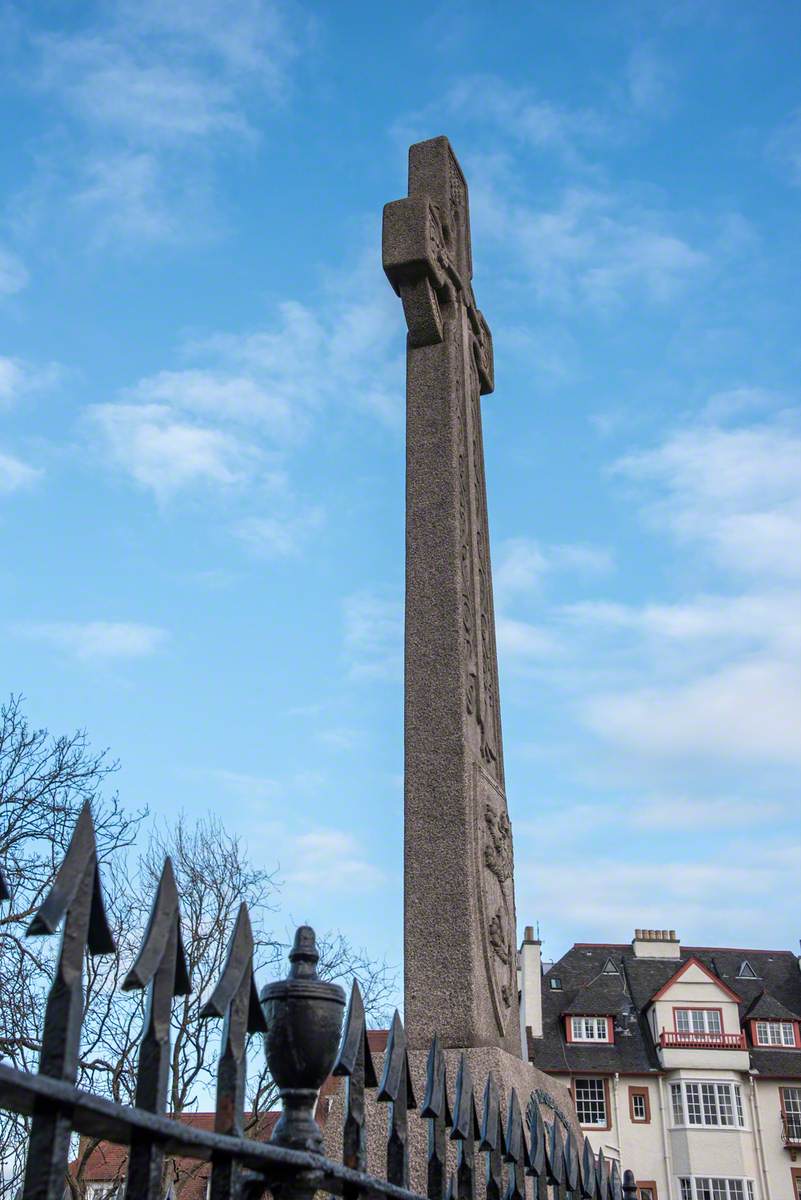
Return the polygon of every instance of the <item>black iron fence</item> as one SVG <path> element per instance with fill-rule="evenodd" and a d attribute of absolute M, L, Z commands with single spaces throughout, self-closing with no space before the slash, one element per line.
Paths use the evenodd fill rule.
<path fill-rule="evenodd" d="M 134 1106 L 124 1106 L 76 1087 L 83 1011 L 84 954 L 110 954 L 116 949 L 105 916 L 92 818 L 86 806 L 51 889 L 30 923 L 28 935 L 51 935 L 63 924 L 62 942 L 46 1007 L 38 1074 L 20 1071 L 0 1062 L 0 1108 L 31 1118 L 22 1200 L 64 1200 L 71 1144 L 76 1133 L 128 1147 L 125 1200 L 163 1200 L 166 1156 L 210 1162 L 209 1200 L 255 1200 L 267 1191 L 280 1200 L 308 1200 L 319 1191 L 350 1199 L 425 1200 L 409 1188 L 409 1113 L 416 1108 L 403 1025 L 397 1012 L 390 1028 L 380 1081 L 371 1054 L 361 993 L 354 981 L 346 1014 L 343 988 L 318 979 L 314 930 L 305 926 L 297 929 L 287 979 L 267 985 L 258 997 L 253 971 L 253 940 L 246 906 L 241 906 L 231 938 L 226 965 L 201 1015 L 223 1019 L 213 1132 L 167 1117 L 172 999 L 190 990 L 180 924 L 179 898 L 171 863 L 166 859 L 142 946 L 121 988 L 147 990 L 147 1002 L 138 1058 Z M 621 1172 L 555 1113 L 552 1123 L 543 1121 L 538 1096 L 527 1098 L 525 1114 L 513 1089 L 504 1114 L 495 1078 L 487 1077 L 479 1115 L 468 1060 L 461 1055 L 451 1110 L 443 1051 L 436 1037 L 428 1054 L 425 1092 L 417 1117 L 427 1123 L 426 1197 L 430 1200 L 520 1200 L 533 1193 L 536 1200 L 637 1200 L 636 1184 L 630 1171 Z M 246 1044 L 251 1033 L 263 1034 L 268 1065 L 278 1088 L 283 1110 L 268 1142 L 244 1136 Z M 322 1131 L 314 1116 L 321 1087 L 330 1074 L 344 1077 L 341 1161 L 324 1155 Z M 387 1106 L 386 1179 L 367 1173 L 367 1092 Z M 455 1170 L 449 1170 L 448 1141 L 456 1144 Z M 0 872 L 0 900 L 9 896 Z"/>

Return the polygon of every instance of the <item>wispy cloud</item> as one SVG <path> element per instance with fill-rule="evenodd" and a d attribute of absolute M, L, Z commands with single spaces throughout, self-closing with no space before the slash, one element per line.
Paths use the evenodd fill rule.
<path fill-rule="evenodd" d="M 767 146 L 768 157 L 791 185 L 801 187 L 801 105 L 789 114 L 785 120 L 777 127 L 769 139 Z"/>
<path fill-rule="evenodd" d="M 496 594 L 502 602 L 507 602 L 512 596 L 537 591 L 542 585 L 547 575 L 559 571 L 569 571 L 592 576 L 603 575 L 613 568 L 613 556 L 607 548 L 583 544 L 544 544 L 529 538 L 519 537 L 506 540 L 501 543 L 495 556 L 495 568 L 493 574 Z"/>
<path fill-rule="evenodd" d="M 10 493 L 30 486 L 38 480 L 43 473 L 41 469 L 32 466 L 13 456 L 0 452 L 0 493 Z"/>
<path fill-rule="evenodd" d="M 634 48 L 629 58 L 627 69 L 627 82 L 631 104 L 635 110 L 642 113 L 660 116 L 667 116 L 675 106 L 677 94 L 676 72 L 672 64 L 651 45 L 643 43 Z"/>
<path fill-rule="evenodd" d="M 62 376 L 61 368 L 55 363 L 38 366 L 16 358 L 0 356 L 0 405 L 9 405 L 31 393 L 56 384 Z"/>
<path fill-rule="evenodd" d="M 372 863 L 356 837 L 346 831 L 320 828 L 299 835 L 292 839 L 286 870 L 287 883 L 315 889 L 323 887 L 328 891 L 368 892 L 376 888 L 383 880 L 383 872 Z"/>
<path fill-rule="evenodd" d="M 397 678 L 401 674 L 403 645 L 403 609 L 400 600 L 381 596 L 372 591 L 364 590 L 348 596 L 344 603 L 344 645 L 351 678 Z"/>
<path fill-rule="evenodd" d="M 152 625 L 124 622 L 93 621 L 89 622 L 32 622 L 20 624 L 17 628 L 19 633 L 30 638 L 47 644 L 82 661 L 97 661 L 146 657 L 152 655 L 165 643 L 168 636 L 166 630 Z"/>
<path fill-rule="evenodd" d="M 10 295 L 22 290 L 27 285 L 29 277 L 28 272 L 21 259 L 11 252 L 0 247 L 0 295 Z"/>
<path fill-rule="evenodd" d="M 255 516 L 246 518 L 234 525 L 234 532 L 237 538 L 255 554 L 264 557 L 284 557 L 298 553 L 308 539 L 324 522 L 324 512 L 319 506 L 287 515 Z"/>

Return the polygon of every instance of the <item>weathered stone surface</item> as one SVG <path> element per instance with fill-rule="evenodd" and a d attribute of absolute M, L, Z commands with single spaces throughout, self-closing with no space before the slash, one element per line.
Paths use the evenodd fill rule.
<path fill-rule="evenodd" d="M 386 206 L 384 218 L 384 266 L 402 301 L 409 331 L 407 354 L 407 470 L 405 700 L 405 1020 L 410 1047 L 425 1048 L 436 1031 L 446 1047 L 494 1047 L 521 1056 L 516 975 L 516 943 L 512 839 L 505 795 L 480 399 L 494 387 L 491 334 L 473 298 L 468 196 L 465 180 L 446 137 L 412 145 L 409 157 L 409 197 Z"/>

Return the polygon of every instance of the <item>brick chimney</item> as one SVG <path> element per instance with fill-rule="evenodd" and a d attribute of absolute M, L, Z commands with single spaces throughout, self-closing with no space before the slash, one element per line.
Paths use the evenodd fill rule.
<path fill-rule="evenodd" d="M 632 945 L 634 956 L 638 958 L 661 959 L 680 959 L 680 942 L 674 930 L 661 930 L 636 928 Z"/>
<path fill-rule="evenodd" d="M 541 941 L 534 936 L 534 927 L 526 926 L 524 932 L 524 938 L 518 954 L 518 978 L 520 993 L 520 1021 L 523 1058 L 528 1059 L 527 1037 L 526 1030 L 530 1028 L 533 1038 L 541 1038 L 543 1034 L 542 1007 L 542 974 Z"/>

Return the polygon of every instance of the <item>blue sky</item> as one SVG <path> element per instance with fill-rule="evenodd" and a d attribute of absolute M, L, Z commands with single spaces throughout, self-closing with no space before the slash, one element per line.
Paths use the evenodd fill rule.
<path fill-rule="evenodd" d="M 284 4 L 265 0 L 119 0 L 114 5 L 12 4 L 2 8 L 0 203 L 0 679 L 4 691 L 24 691 L 32 719 L 57 731 L 83 726 L 122 760 L 121 795 L 158 813 L 220 811 L 265 866 L 280 865 L 286 918 L 337 928 L 396 963 L 401 958 L 403 446 L 403 321 L 380 266 L 381 205 L 404 194 L 408 142 L 447 132 L 471 183 L 476 296 L 495 334 L 496 390 L 483 407 L 509 800 L 515 833 L 518 921 L 539 924 L 550 956 L 577 940 L 627 940 L 636 925 L 675 926 L 686 943 L 792 947 L 797 937 L 801 686 L 801 461 L 798 213 L 801 181 L 801 9 L 777 2 Z"/>

